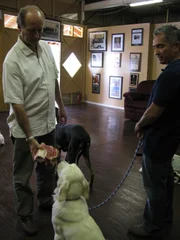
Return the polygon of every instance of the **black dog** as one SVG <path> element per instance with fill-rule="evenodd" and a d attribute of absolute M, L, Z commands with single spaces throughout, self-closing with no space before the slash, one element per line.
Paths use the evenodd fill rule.
<path fill-rule="evenodd" d="M 61 150 L 65 152 L 67 152 L 65 160 L 69 163 L 75 163 L 78 165 L 79 160 L 82 155 L 89 169 L 91 176 L 90 185 L 90 189 L 92 186 L 94 178 L 94 174 L 92 168 L 90 160 L 89 150 L 90 146 L 90 137 L 86 130 L 81 126 L 79 125 L 72 125 L 68 124 L 63 126 L 57 123 L 56 128 L 56 143 Z"/>

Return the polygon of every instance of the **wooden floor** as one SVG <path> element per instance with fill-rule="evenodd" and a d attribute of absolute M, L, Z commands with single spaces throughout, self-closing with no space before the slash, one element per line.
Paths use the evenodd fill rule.
<path fill-rule="evenodd" d="M 68 115 L 68 123 L 77 123 L 82 125 L 89 133 L 91 137 L 91 149 L 90 153 L 92 163 L 96 173 L 93 190 L 91 193 L 88 203 L 89 207 L 93 207 L 102 202 L 112 193 L 121 181 L 128 169 L 130 165 L 138 142 L 134 133 L 134 127 L 135 123 L 124 119 L 124 112 L 121 110 L 86 104 L 74 105 L 66 107 Z M 141 175 L 138 170 L 141 166 L 141 157 L 137 157 L 135 162 L 129 175 L 122 186 L 118 191 L 107 203 L 100 207 L 90 211 L 91 214 L 100 227 L 106 239 L 111 240 L 115 240 L 138 239 L 127 234 L 128 225 L 142 220 L 142 216 L 145 200 L 145 194 L 142 183 Z M 35 208 L 34 217 L 38 227 L 39 231 L 38 235 L 34 237 L 27 237 L 22 231 L 14 210 L 12 180 L 12 163 L 13 147 L 9 137 L 8 128 L 6 123 L 7 113 L 0 113 L 0 129 L 5 137 L 6 145 L 0 147 L 0 240 L 27 240 L 31 239 L 36 240 L 53 240 L 53 231 L 51 221 L 51 214 L 38 211 L 37 206 L 37 201 L 35 196 Z M 174 221 L 172 228 L 167 228 L 167 235 L 162 239 L 180 239 L 180 229 L 179 225 L 180 219 L 180 185 L 175 185 L 175 197 L 174 206 L 175 210 Z M 82 159 L 80 167 L 89 180 L 89 173 Z M 33 174 L 32 181 L 32 187 L 35 193 L 35 177 Z"/>

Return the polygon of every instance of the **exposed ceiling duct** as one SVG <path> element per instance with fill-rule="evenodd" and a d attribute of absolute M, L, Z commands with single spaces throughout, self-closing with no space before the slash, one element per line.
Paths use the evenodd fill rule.
<path fill-rule="evenodd" d="M 92 11 L 102 9 L 111 8 L 121 6 L 128 6 L 132 3 L 143 2 L 146 0 L 104 0 L 106 1 L 101 1 L 88 4 L 86 4 L 84 5 L 84 9 L 85 13 L 87 11 Z"/>

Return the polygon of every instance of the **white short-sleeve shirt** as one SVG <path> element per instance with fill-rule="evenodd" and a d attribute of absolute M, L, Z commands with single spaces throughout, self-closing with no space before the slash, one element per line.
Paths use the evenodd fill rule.
<path fill-rule="evenodd" d="M 39 40 L 38 47 L 38 58 L 35 53 L 22 42 L 19 37 L 16 43 L 8 53 L 4 61 L 3 66 L 3 86 L 4 98 L 5 102 L 10 104 L 10 112 L 7 121 L 12 135 L 17 138 L 24 138 L 25 135 L 21 128 L 16 121 L 11 103 L 23 104 L 28 117 L 33 136 L 41 136 L 46 134 L 52 131 L 55 127 L 55 83 L 58 76 L 58 71 L 55 64 L 54 58 L 51 51 L 50 46 L 44 41 Z"/>

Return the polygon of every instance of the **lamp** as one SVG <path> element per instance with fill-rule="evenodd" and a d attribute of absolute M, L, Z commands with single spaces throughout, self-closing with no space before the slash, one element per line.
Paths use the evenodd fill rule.
<path fill-rule="evenodd" d="M 133 3 L 130 4 L 131 7 L 133 7 L 145 5 L 159 3 L 164 1 L 162 0 L 148 0 L 150 1 L 145 1 Z"/>

